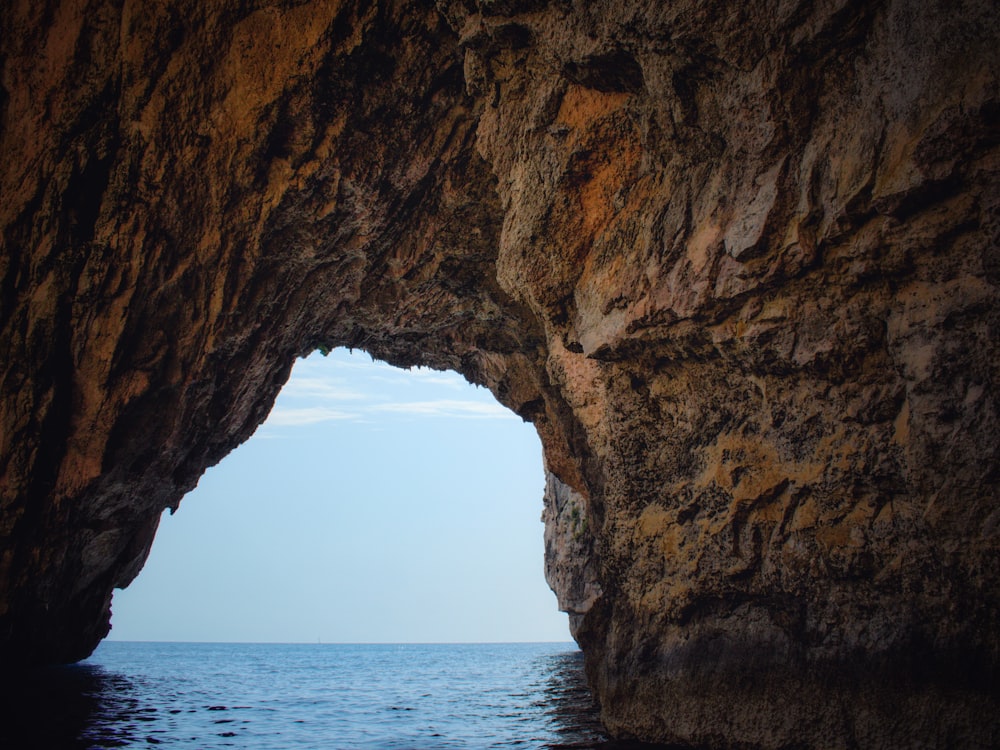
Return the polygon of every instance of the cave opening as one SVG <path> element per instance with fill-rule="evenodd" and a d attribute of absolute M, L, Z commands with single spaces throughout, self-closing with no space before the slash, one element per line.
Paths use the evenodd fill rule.
<path fill-rule="evenodd" d="M 543 578 L 543 531 L 540 519 L 544 481 L 541 447 L 533 427 L 496 402 L 488 390 L 470 385 L 459 374 L 419 368 L 407 371 L 371 359 L 367 354 L 339 349 L 324 357 L 317 353 L 298 361 L 270 414 L 252 438 L 205 474 L 174 515 L 165 514 L 144 570 L 128 589 L 114 593 L 111 640 L 358 643 L 568 641 L 567 624 Z"/>

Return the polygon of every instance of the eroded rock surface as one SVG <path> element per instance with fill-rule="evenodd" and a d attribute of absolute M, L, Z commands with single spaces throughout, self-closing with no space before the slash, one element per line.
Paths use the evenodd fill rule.
<path fill-rule="evenodd" d="M 389 362 L 457 369 L 538 427 L 546 454 L 547 571 L 587 657 L 588 673 L 612 733 L 714 746 L 994 746 L 999 735 L 996 672 L 1000 654 L 1000 474 L 998 414 L 1000 242 L 1000 32 L 991 1 L 675 2 L 256 2 L 7 0 L 0 32 L 0 654 L 5 663 L 81 659 L 107 631 L 111 591 L 139 573 L 160 515 L 264 419 L 295 358 L 321 345 L 360 347 Z"/>

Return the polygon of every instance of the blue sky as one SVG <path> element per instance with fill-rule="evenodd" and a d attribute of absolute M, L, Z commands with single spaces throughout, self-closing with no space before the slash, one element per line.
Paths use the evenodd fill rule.
<path fill-rule="evenodd" d="M 374 361 L 366 354 L 337 350 L 325 358 L 317 353 L 297 363 L 270 416 L 251 439 L 206 473 L 173 516 L 165 513 L 148 562 L 134 584 L 114 595 L 111 640 L 302 642 L 462 642 L 569 640 L 566 615 L 559 612 L 543 577 L 543 529 L 540 519 L 544 481 L 540 444 L 534 429 L 497 403 L 487 390 L 469 385 L 460 375 L 422 369 L 402 370 Z"/>

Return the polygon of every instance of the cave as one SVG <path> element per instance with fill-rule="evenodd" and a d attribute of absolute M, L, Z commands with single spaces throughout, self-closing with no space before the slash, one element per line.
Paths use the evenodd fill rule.
<path fill-rule="evenodd" d="M 545 452 L 547 573 L 569 618 L 609 733 L 648 740 L 733 747 L 993 746 L 1000 731 L 996 674 L 1000 653 L 1000 304 L 1000 22 L 990 0 L 948 5 L 931 0 L 575 3 L 537 0 L 405 2 L 223 1 L 10 0 L 0 33 L 0 662 L 6 667 L 83 659 L 107 633 L 111 592 L 139 574 L 161 515 L 264 420 L 296 357 L 345 345 L 393 364 L 456 370 L 537 428 Z"/>

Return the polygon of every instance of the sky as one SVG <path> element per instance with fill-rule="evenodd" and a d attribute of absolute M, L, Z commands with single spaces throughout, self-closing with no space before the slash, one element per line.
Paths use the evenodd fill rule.
<path fill-rule="evenodd" d="M 267 420 L 250 439 L 204 475 L 173 516 L 165 512 L 146 567 L 128 589 L 114 593 L 111 640 L 178 641 L 390 643 L 569 641 L 568 625 L 544 579 L 542 507 L 544 480 L 540 442 L 533 427 L 496 402 L 488 390 L 470 385 L 459 374 L 422 369 L 403 370 L 372 360 L 366 353 L 337 350 L 324 357 L 317 353 L 298 361 Z"/>

